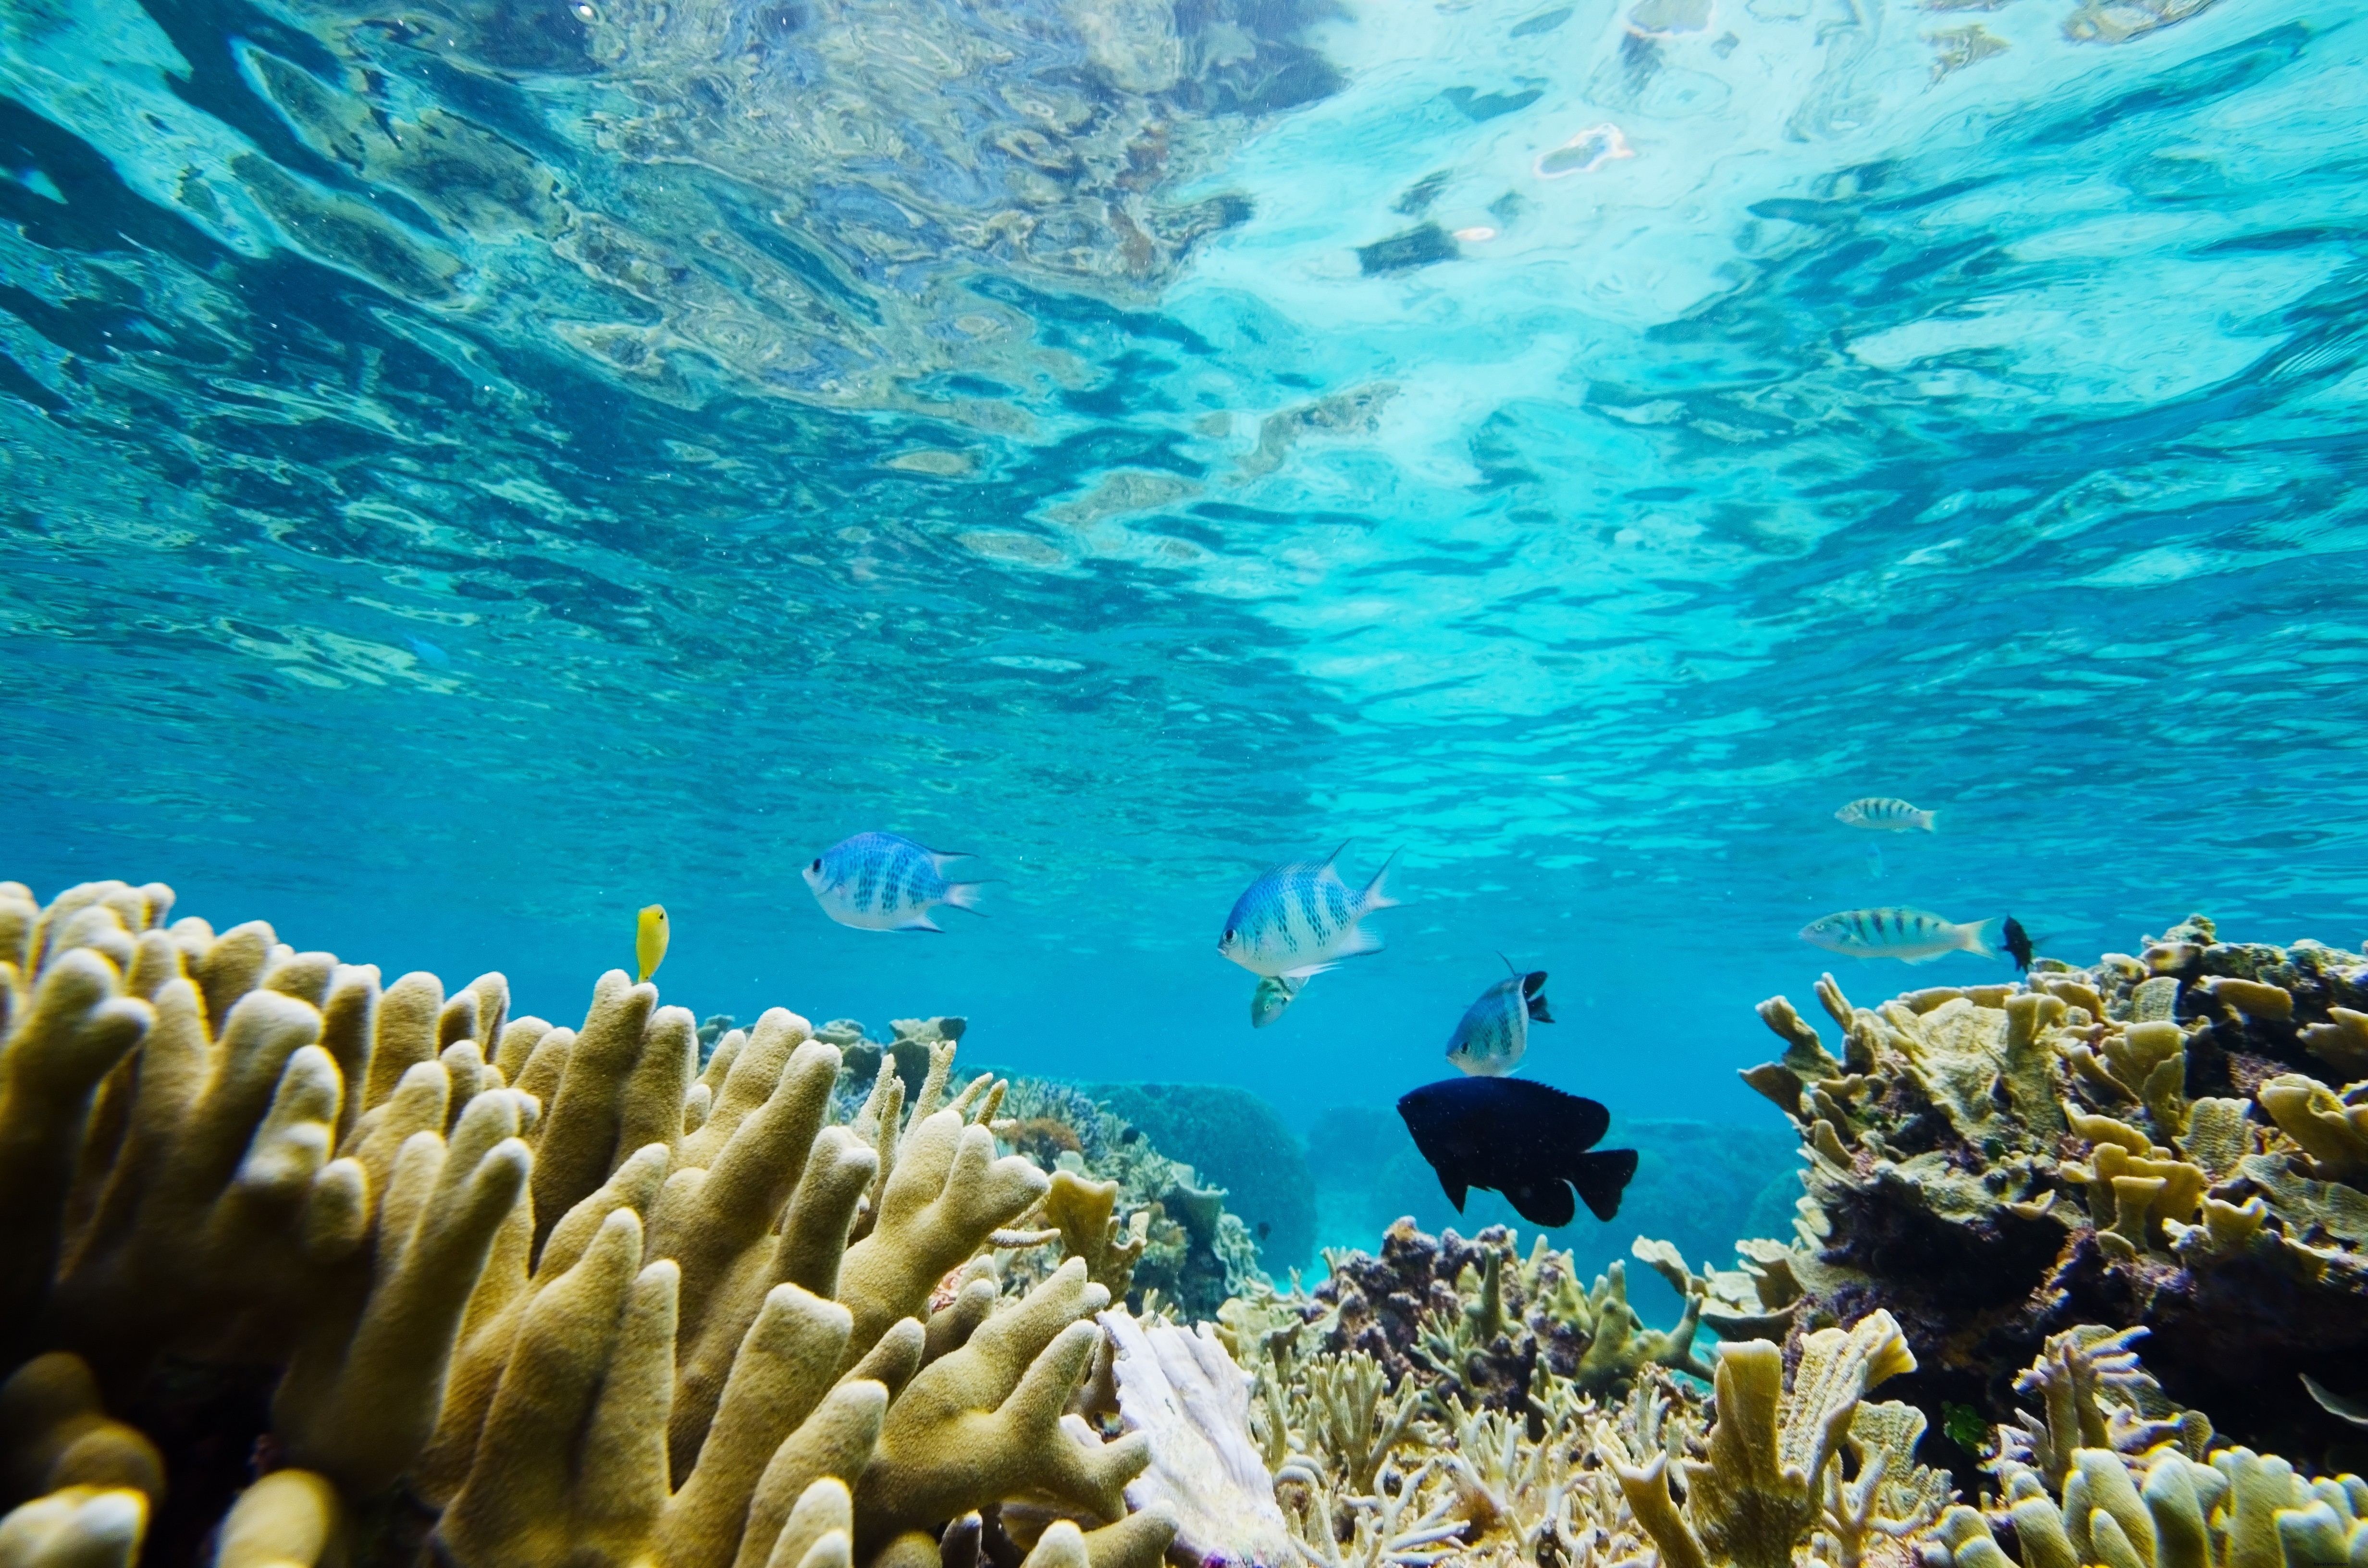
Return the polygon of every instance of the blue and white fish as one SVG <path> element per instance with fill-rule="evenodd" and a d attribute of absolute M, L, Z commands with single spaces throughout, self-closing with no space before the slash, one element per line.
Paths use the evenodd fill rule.
<path fill-rule="evenodd" d="M 948 863 L 969 857 L 966 852 L 936 852 L 892 833 L 868 832 L 848 838 L 812 861 L 803 873 L 825 915 L 840 924 L 865 930 L 941 932 L 929 917 L 930 909 L 941 903 L 976 913 L 979 882 L 949 882 L 942 874 Z"/>
<path fill-rule="evenodd" d="M 1825 916 L 1802 928 L 1798 936 L 1810 943 L 1831 951 L 1857 958 L 1890 958 L 1918 965 L 1960 949 L 1985 958 L 1994 956 L 1984 936 L 1988 920 L 1957 924 L 1925 911 L 1910 908 L 1885 907 L 1845 911 Z"/>
<path fill-rule="evenodd" d="M 1898 832 L 1918 829 L 1933 832 L 1938 811 L 1919 809 L 1903 799 L 1886 797 L 1870 797 L 1850 801 L 1834 813 L 1836 819 L 1849 825 L 1876 831 Z"/>
<path fill-rule="evenodd" d="M 1360 893 L 1351 893 L 1335 869 L 1338 849 L 1324 862 L 1295 862 L 1274 867 L 1256 880 L 1235 903 L 1218 944 L 1220 954 L 1258 975 L 1300 980 L 1332 968 L 1339 960 L 1380 950 L 1380 937 L 1359 926 L 1365 915 L 1397 904 L 1383 892 L 1395 854 Z"/>
<path fill-rule="evenodd" d="M 1504 1076 L 1515 1071 L 1525 1053 L 1530 1022 L 1554 1023 L 1543 989 L 1547 977 L 1544 971 L 1521 972 L 1515 970 L 1510 978 L 1495 983 L 1468 1007 L 1452 1037 L 1445 1054 L 1464 1074 L 1478 1076 Z"/>

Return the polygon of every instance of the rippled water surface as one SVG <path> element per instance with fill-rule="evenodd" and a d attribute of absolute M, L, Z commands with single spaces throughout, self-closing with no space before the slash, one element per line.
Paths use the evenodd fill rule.
<path fill-rule="evenodd" d="M 26 0 L 0 11 L 0 602 L 6 865 L 43 892 L 90 874 L 173 881 L 188 910 L 397 968 L 507 969 L 529 1008 L 571 1017 L 649 901 L 674 913 L 666 995 L 708 1014 L 787 1001 L 815 1017 L 967 1012 L 985 1059 L 1078 1075 L 1247 1083 L 1299 1121 L 1435 1077 L 1453 1018 L 1508 956 L 1554 977 L 1531 1072 L 1637 1115 L 1773 1120 L 1731 1073 L 1770 1049 L 1748 1006 L 1834 963 L 1793 934 L 1829 910 L 1906 903 L 1966 920 L 2011 911 L 2055 949 L 2084 960 L 2204 908 L 2235 937 L 2356 943 L 2368 929 L 2368 526 L 2361 489 L 2368 330 L 2368 34 L 2354 6 L 2287 0 L 728 0 L 363 4 Z M 1261 865 L 1346 840 L 1351 881 L 1404 846 L 1387 951 L 1325 978 L 1272 1029 L 1248 1028 L 1248 977 L 1212 950 L 1231 898 Z M 982 855 L 993 915 L 935 937 L 874 937 L 827 924 L 797 873 L 826 844 L 873 826 Z M 1937 835 L 1856 835 L 1830 812 L 1867 793 L 1939 808 Z M 2006 975 L 2001 961 L 1850 969 L 1854 991 Z"/>

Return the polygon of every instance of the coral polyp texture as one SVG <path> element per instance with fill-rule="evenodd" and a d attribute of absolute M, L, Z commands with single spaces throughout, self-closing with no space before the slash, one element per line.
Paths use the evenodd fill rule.
<path fill-rule="evenodd" d="M 2023 983 L 1920 989 L 1872 1008 L 1852 1005 L 1828 974 L 1816 995 L 1841 1035 L 1836 1050 L 1782 997 L 1762 1004 L 1760 1017 L 1787 1044 L 1782 1057 L 1743 1074 L 1792 1117 L 1804 1140 L 1804 1184 L 1795 1245 L 1766 1252 L 1802 1290 L 1789 1311 L 1800 1325 L 1856 1319 L 1880 1306 L 1895 1314 L 1924 1369 L 1915 1383 L 1924 1403 L 1960 1402 L 2001 1418 L 2012 1403 L 2007 1373 L 2073 1324 L 2147 1328 L 2147 1361 L 2168 1393 L 2248 1443 L 2316 1456 L 2358 1442 L 2358 1428 L 2302 1390 L 2307 1377 L 2340 1403 L 2368 1388 L 2368 958 L 2305 941 L 2287 948 L 2219 942 L 2212 921 L 2195 915 L 2133 955 L 2111 954 L 2086 970 L 2042 959 Z"/>
<path fill-rule="evenodd" d="M 0 1343 L 6 1350 L 0 1562 L 34 1564 L 196 1560 L 208 1535 L 222 1564 L 438 1561 L 474 1568 L 565 1562 L 747 1568 L 908 1561 L 952 1530 L 1017 1561 L 1023 1548 L 1098 1567 L 1157 1562 L 1174 1531 L 1165 1512 L 1130 1512 L 1124 1491 L 1150 1461 L 1145 1437 L 1100 1434 L 1066 1411 L 1095 1360 L 1110 1291 L 1080 1256 L 1006 1296 L 996 1244 L 1025 1236 L 1053 1182 L 988 1131 L 1004 1086 L 986 1076 L 952 1085 L 953 1042 L 937 1040 L 914 1094 L 886 1063 L 850 1125 L 830 1119 L 841 1053 L 781 1008 L 718 1039 L 702 1071 L 694 1017 L 617 971 L 601 977 L 580 1028 L 510 1017 L 500 974 L 459 989 L 290 949 L 259 921 L 223 931 L 170 915 L 169 889 L 88 883 L 42 907 L 16 883 L 0 888 Z M 262 1457 L 259 1477 L 205 1462 L 224 1449 Z M 1035 1512 L 1015 1545 L 999 1511 L 1022 1497 Z"/>

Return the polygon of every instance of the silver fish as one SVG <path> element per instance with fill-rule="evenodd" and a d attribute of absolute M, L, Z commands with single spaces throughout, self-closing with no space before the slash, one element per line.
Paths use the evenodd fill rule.
<path fill-rule="evenodd" d="M 943 903 L 975 913 L 979 882 L 948 882 L 942 873 L 947 864 L 968 857 L 964 852 L 937 852 L 892 833 L 873 832 L 856 835 L 823 853 L 804 869 L 803 876 L 825 913 L 840 924 L 866 930 L 942 932 L 928 917 L 931 908 Z"/>
<path fill-rule="evenodd" d="M 1895 832 L 1918 829 L 1933 832 L 1938 811 L 1919 809 L 1905 800 L 1888 797 L 1869 797 L 1850 801 L 1833 814 L 1845 824 L 1872 830 Z"/>
<path fill-rule="evenodd" d="M 1307 980 L 1276 976 L 1260 977 L 1254 991 L 1250 1006 L 1250 1018 L 1254 1028 L 1261 1028 L 1272 1023 L 1288 1008 L 1308 983 Z"/>
<path fill-rule="evenodd" d="M 1497 1077 L 1513 1073 L 1525 1054 L 1530 1022 L 1554 1022 L 1543 989 L 1547 977 L 1545 971 L 1515 972 L 1508 979 L 1496 983 L 1468 1007 L 1452 1037 L 1446 1053 L 1450 1061 L 1468 1075 Z"/>
<path fill-rule="evenodd" d="M 1334 967 L 1339 960 L 1380 950 L 1382 939 L 1359 926 L 1364 915 L 1397 904 L 1383 892 L 1395 855 L 1360 893 L 1351 893 L 1335 869 L 1338 849 L 1323 862 L 1295 862 L 1275 867 L 1260 876 L 1236 901 L 1217 947 L 1222 955 L 1261 976 L 1302 980 Z"/>
<path fill-rule="evenodd" d="M 1984 936 L 1988 920 L 1957 924 L 1925 911 L 1910 908 L 1887 907 L 1845 911 L 1824 916 L 1800 929 L 1801 938 L 1827 950 L 1858 958 L 1891 958 L 1918 965 L 1961 949 L 1984 958 L 1994 956 Z"/>

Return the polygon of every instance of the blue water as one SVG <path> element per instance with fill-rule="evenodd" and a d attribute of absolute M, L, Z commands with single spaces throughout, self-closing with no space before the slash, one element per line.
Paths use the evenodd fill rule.
<path fill-rule="evenodd" d="M 2049 950 L 2085 960 L 2203 909 L 2239 939 L 2368 934 L 2368 33 L 2355 6 L 2264 0 L 1075 0 L 613 4 L 28 0 L 0 14 L 1 871 L 47 894 L 86 876 L 172 881 L 188 911 L 398 971 L 507 971 L 523 1009 L 571 1020 L 651 901 L 672 912 L 665 999 L 745 1017 L 775 1002 L 820 1018 L 967 1014 L 977 1057 L 1046 1074 L 1247 1085 L 1302 1130 L 1442 1074 L 1448 1031 L 1507 957 L 1554 976 L 1527 1074 L 1605 1099 L 1618 1115 L 1782 1127 L 1733 1073 L 1772 1050 L 1749 1006 L 1839 963 L 1793 933 L 1831 910 L 1904 903 L 1964 920 L 2014 912 Z M 1384 951 L 1325 977 L 1271 1029 L 1248 1028 L 1249 977 L 1213 950 L 1230 901 L 1263 865 L 1340 844 L 1352 885 L 1402 846 Z M 830 925 L 797 874 L 826 845 L 872 827 L 981 855 L 990 915 L 921 938 Z M 2009 971 L 1961 956 L 1844 968 L 1859 998 Z M 1937 835 L 1866 835 L 1830 816 L 1868 793 L 1939 809 Z"/>

